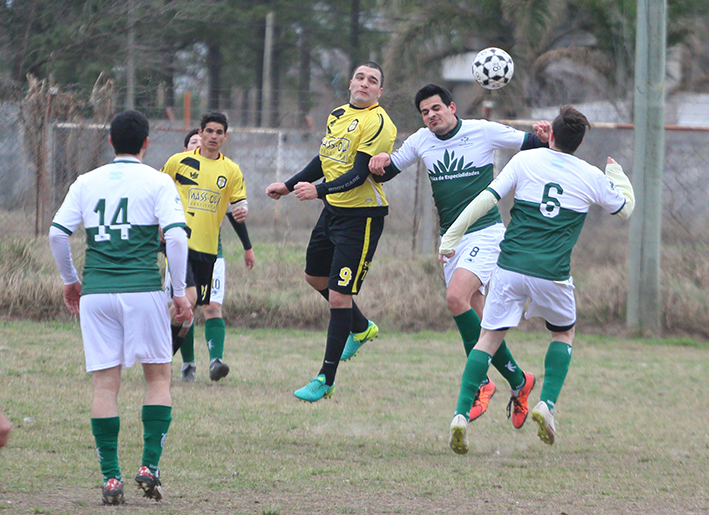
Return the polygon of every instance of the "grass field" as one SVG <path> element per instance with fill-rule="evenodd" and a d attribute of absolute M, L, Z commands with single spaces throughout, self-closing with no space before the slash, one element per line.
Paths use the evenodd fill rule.
<path fill-rule="evenodd" d="M 708 514 L 709 406 L 705 385 L 709 362 L 706 343 L 631 340 L 579 335 L 569 376 L 557 408 L 557 443 L 552 447 L 540 443 L 532 420 L 517 432 L 506 419 L 507 386 L 495 370 L 490 374 L 499 387 L 488 412 L 470 427 L 474 447 L 467 456 L 454 455 L 446 442 L 463 366 L 463 350 L 455 333 L 383 333 L 350 362 L 341 364 L 334 398 L 313 404 L 298 402 L 291 393 L 316 373 L 323 355 L 324 332 L 257 330 L 228 330 L 225 359 L 232 373 L 218 384 L 208 381 L 202 328 L 198 327 L 198 378 L 194 384 L 173 384 L 173 421 L 161 463 L 165 500 L 158 504 L 142 498 L 130 481 L 140 461 L 142 380 L 139 366 L 125 371 L 119 405 L 121 413 L 120 462 L 127 486 L 125 507 L 101 507 L 100 476 L 90 426 L 91 381 L 84 368 L 80 335 L 77 324 L 0 322 L 0 406 L 15 425 L 8 447 L 0 450 L 0 514 L 77 514 L 110 513 L 306 515 L 311 514 Z M 507 340 L 519 363 L 541 379 L 547 336 L 512 332 Z M 539 385 L 530 395 L 530 403 L 538 401 Z"/>

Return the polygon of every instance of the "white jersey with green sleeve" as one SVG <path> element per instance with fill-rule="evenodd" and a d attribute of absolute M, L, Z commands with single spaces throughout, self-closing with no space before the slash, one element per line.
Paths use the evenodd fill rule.
<path fill-rule="evenodd" d="M 545 148 L 538 148 L 516 154 L 487 188 L 499 199 L 514 189 L 514 203 L 498 261 L 500 268 L 539 278 L 557 281 L 566 281 L 570 276 L 570 265 L 571 253 L 581 231 L 590 206 L 595 204 L 613 214 L 619 212 L 625 204 L 625 198 L 615 187 L 612 181 L 599 169 L 572 155 Z"/>
<path fill-rule="evenodd" d="M 71 235 L 81 223 L 85 227 L 87 244 L 83 274 L 82 295 L 100 293 L 148 292 L 162 290 L 162 281 L 157 262 L 157 254 L 160 240 L 159 227 L 165 232 L 174 227 L 186 227 L 184 211 L 174 182 L 169 176 L 141 163 L 136 158 L 120 157 L 111 163 L 80 176 L 72 185 L 62 205 L 53 219 L 52 226 Z"/>
<path fill-rule="evenodd" d="M 407 138 L 399 149 L 391 155 L 391 164 L 400 171 L 414 164 L 418 159 L 422 159 L 427 169 L 433 196 L 440 222 L 440 234 L 442 235 L 471 201 L 493 181 L 494 151 L 498 149 L 520 150 L 528 133 L 494 122 L 474 119 L 470 120 L 459 120 L 455 129 L 441 138 L 426 128 L 422 128 Z M 496 205 L 465 232 L 469 233 L 500 222 L 501 218 Z"/>

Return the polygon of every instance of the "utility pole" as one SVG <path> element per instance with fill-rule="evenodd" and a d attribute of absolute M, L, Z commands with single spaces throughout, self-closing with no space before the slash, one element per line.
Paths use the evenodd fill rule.
<path fill-rule="evenodd" d="M 272 11 L 267 14 L 266 19 L 264 46 L 262 98 L 262 107 L 261 126 L 269 126 L 271 118 L 270 114 L 272 106 L 272 61 L 275 13 Z"/>
<path fill-rule="evenodd" d="M 350 52 L 351 66 L 350 75 L 354 72 L 354 68 L 360 63 L 360 41 L 359 37 L 360 25 L 360 0 L 351 0 L 350 25 Z"/>
<path fill-rule="evenodd" d="M 128 23 L 126 73 L 127 88 L 126 97 L 126 109 L 135 109 L 135 20 L 135 9 L 134 0 L 127 0 L 127 17 Z"/>
<path fill-rule="evenodd" d="M 638 0 L 637 9 L 634 120 L 634 154 L 632 178 L 636 197 L 636 206 L 630 222 L 630 250 L 628 276 L 627 328 L 642 335 L 659 336 L 661 332 L 661 309 L 660 286 L 662 206 L 662 177 L 664 162 L 664 110 L 665 96 L 667 0 Z"/>

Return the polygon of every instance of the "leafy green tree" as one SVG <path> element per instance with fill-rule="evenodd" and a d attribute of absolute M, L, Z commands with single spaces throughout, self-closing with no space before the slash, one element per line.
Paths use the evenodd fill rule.
<path fill-rule="evenodd" d="M 632 91 L 634 60 L 636 0 L 481 0 L 474 2 L 443 0 L 433 3 L 416 0 L 400 0 L 383 4 L 383 13 L 396 23 L 387 47 L 385 66 L 402 92 L 409 91 L 426 81 L 441 80 L 441 60 L 446 57 L 490 46 L 498 46 L 509 51 L 515 62 L 515 79 L 505 88 L 496 92 L 498 112 L 501 116 L 524 116 L 525 106 L 577 101 L 588 98 L 589 92 L 593 97 L 613 100 L 624 99 Z M 705 0 L 669 0 L 668 44 L 686 44 L 695 55 L 702 51 L 698 41 L 706 41 L 706 25 L 697 22 L 706 16 L 709 6 Z M 473 101 L 469 111 L 476 110 L 490 93 L 476 87 L 477 96 Z"/>

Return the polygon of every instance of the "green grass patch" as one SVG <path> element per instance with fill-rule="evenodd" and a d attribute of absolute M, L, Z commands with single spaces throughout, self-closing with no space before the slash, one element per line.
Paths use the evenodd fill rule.
<path fill-rule="evenodd" d="M 455 406 L 464 360 L 462 345 L 455 332 L 400 333 L 382 324 L 381 337 L 366 345 L 352 361 L 340 364 L 334 397 L 311 405 L 297 401 L 291 393 L 319 371 L 325 343 L 325 331 L 228 329 L 225 356 L 232 373 L 219 383 L 210 382 L 203 326 L 196 327 L 197 382 L 173 384 L 173 420 L 161 463 L 165 500 L 159 505 L 140 497 L 131 480 L 140 461 L 142 441 L 140 410 L 144 391 L 140 366 L 125 370 L 119 400 L 121 416 L 120 463 L 126 482 L 126 508 L 103 508 L 100 504 L 100 476 L 90 426 L 91 378 L 85 372 L 81 339 L 77 323 L 5 322 L 0 323 L 0 406 L 15 426 L 8 448 L 0 450 L 0 513 L 91 514 L 106 511 L 171 514 L 431 514 L 440 513 L 533 514 L 702 513 L 709 510 L 709 491 L 706 485 L 708 401 L 700 391 L 709 367 L 705 346 L 689 345 L 682 339 L 653 341 L 578 335 L 571 367 L 557 409 L 558 440 L 553 447 L 540 443 L 531 420 L 519 431 L 505 417 L 508 386 L 496 370 L 489 371 L 498 389 L 487 413 L 471 425 L 471 453 L 460 457 L 448 449 L 448 428 Z M 538 400 L 542 382 L 544 354 L 550 338 L 545 334 L 510 332 L 507 341 L 520 366 L 536 374 L 539 380 L 529 402 Z M 179 357 L 172 370 L 179 374 Z"/>

